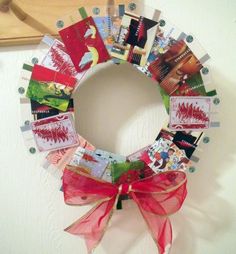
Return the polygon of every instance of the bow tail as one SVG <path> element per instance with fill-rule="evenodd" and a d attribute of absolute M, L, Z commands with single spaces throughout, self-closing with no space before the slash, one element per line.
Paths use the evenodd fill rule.
<path fill-rule="evenodd" d="M 160 216 L 156 215 L 144 210 L 141 206 L 138 205 L 141 213 L 144 218 L 150 232 L 158 248 L 159 252 L 159 254 L 168 254 L 170 250 L 172 242 L 172 228 L 171 223 L 168 217 L 166 216 Z"/>
<path fill-rule="evenodd" d="M 115 197 L 114 197 L 107 199 L 104 201 L 102 201 L 98 204 L 81 218 L 72 224 L 72 225 L 65 229 L 66 232 L 83 237 L 86 243 L 87 249 L 87 250 L 89 254 L 94 250 L 101 240 L 103 236 L 108 224 L 111 217 L 116 199 Z"/>

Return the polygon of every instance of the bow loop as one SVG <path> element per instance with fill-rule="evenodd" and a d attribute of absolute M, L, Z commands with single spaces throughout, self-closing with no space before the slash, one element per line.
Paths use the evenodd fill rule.
<path fill-rule="evenodd" d="M 70 205 L 83 205 L 95 202 L 98 204 L 81 218 L 65 230 L 70 233 L 81 236 L 85 239 L 89 254 L 96 247 L 101 240 L 105 231 L 119 196 L 127 194 L 135 201 L 139 208 L 142 215 L 145 220 L 154 240 L 156 243 L 160 254 L 164 254 L 167 247 L 171 245 L 172 239 L 172 230 L 170 221 L 168 217 L 169 215 L 178 211 L 181 207 L 187 194 L 186 187 L 186 176 L 184 172 L 177 171 L 173 172 L 167 172 L 151 176 L 145 179 L 139 180 L 129 184 L 122 184 L 118 186 L 95 178 L 85 173 L 78 167 L 67 166 L 63 174 L 63 189 L 65 202 Z"/>
<path fill-rule="evenodd" d="M 117 187 L 112 184 L 92 177 L 83 172 L 80 167 L 70 166 L 68 165 L 65 169 L 63 175 L 63 183 L 64 199 L 66 204 L 71 205 L 85 205 L 97 202 L 102 200 L 111 198 L 117 194 Z"/>

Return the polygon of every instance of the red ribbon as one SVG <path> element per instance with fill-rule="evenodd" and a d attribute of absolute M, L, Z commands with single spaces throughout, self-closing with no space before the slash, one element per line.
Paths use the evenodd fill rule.
<path fill-rule="evenodd" d="M 65 203 L 69 205 L 85 205 L 97 202 L 96 206 L 93 208 L 81 218 L 64 230 L 70 233 L 84 238 L 87 246 L 88 253 L 91 253 L 101 240 L 105 232 L 107 226 L 117 202 L 119 195 L 128 194 L 138 206 L 141 213 L 145 220 L 154 240 L 157 245 L 160 254 L 164 254 L 168 253 L 166 248 L 170 248 L 172 241 L 172 230 L 171 223 L 168 216 L 178 211 L 181 207 L 187 194 L 186 186 L 187 182 L 185 173 L 178 171 L 169 171 L 162 173 L 128 184 L 123 184 L 119 186 L 94 178 L 81 171 L 79 168 L 67 166 L 63 175 L 63 187 Z"/>

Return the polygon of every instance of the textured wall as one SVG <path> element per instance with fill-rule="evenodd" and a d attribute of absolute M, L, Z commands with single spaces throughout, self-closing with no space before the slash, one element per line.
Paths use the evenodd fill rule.
<path fill-rule="evenodd" d="M 189 176 L 189 195 L 182 210 L 172 217 L 174 229 L 174 241 L 172 254 L 232 254 L 236 252 L 236 219 L 235 188 L 236 170 L 235 161 L 236 157 L 235 136 L 233 132 L 236 126 L 235 109 L 235 87 L 236 73 L 235 69 L 236 55 L 235 51 L 236 39 L 236 0 L 165 0 L 153 1 L 149 0 L 149 4 L 162 10 L 168 18 L 186 32 L 192 32 L 212 57 L 212 77 L 221 98 L 221 128 L 208 131 L 212 142 L 206 145 L 202 145 L 201 160 L 197 166 L 197 172 Z M 86 254 L 83 241 L 62 231 L 67 226 L 85 212 L 87 208 L 68 207 L 64 205 L 59 181 L 40 167 L 41 156 L 32 156 L 25 151 L 18 124 L 20 117 L 17 84 L 22 62 L 32 55 L 33 46 L 0 49 L 0 83 L 1 89 L 0 112 L 1 119 L 0 130 L 0 159 L 1 163 L 0 176 L 0 254 Z M 166 116 L 154 83 L 135 71 L 132 67 L 124 66 L 108 66 L 109 73 L 105 71 L 105 66 L 100 67 L 82 84 L 80 93 L 76 95 L 76 109 L 80 108 L 76 115 L 76 121 L 79 131 L 92 142 L 99 147 L 120 153 L 127 154 L 144 145 L 149 143 L 154 139 Z M 95 253 L 99 254 L 151 254 L 158 253 L 136 207 L 129 202 L 124 204 L 125 209 L 117 212 L 112 219 L 112 224 Z"/>

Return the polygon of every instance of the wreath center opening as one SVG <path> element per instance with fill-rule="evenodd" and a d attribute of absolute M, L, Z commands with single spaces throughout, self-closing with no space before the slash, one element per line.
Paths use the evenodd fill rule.
<path fill-rule="evenodd" d="M 159 131 L 168 117 L 166 112 L 156 83 L 144 75 L 131 65 L 127 64 L 122 64 L 118 66 L 110 63 L 108 63 L 98 66 L 88 73 L 73 96 L 75 105 L 75 122 L 78 133 L 97 147 L 109 151 L 126 155 L 149 144 L 151 144 L 158 134 Z"/>

